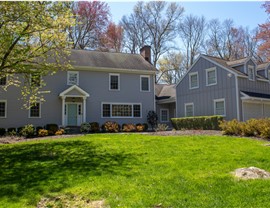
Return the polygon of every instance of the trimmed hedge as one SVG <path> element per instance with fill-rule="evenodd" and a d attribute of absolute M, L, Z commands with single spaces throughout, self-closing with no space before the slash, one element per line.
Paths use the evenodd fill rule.
<path fill-rule="evenodd" d="M 220 130 L 219 123 L 224 120 L 222 116 L 199 116 L 197 117 L 192 117 L 176 118 L 172 118 L 171 121 L 174 128 L 174 129 L 179 130 L 186 130 L 184 129 L 193 130 Z"/>

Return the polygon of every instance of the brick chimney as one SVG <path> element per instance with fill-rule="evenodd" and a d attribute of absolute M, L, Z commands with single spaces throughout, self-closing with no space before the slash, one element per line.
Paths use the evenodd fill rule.
<path fill-rule="evenodd" d="M 150 63 L 151 63 L 151 46 L 145 45 L 147 46 L 143 46 L 140 50 L 140 55 L 144 57 L 144 59 Z"/>

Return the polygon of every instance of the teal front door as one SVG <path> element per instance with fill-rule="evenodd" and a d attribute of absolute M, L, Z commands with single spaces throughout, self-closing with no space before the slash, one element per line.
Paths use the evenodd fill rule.
<path fill-rule="evenodd" d="M 77 119 L 78 113 L 77 111 L 78 107 L 77 109 L 77 104 L 68 104 L 68 106 L 67 111 L 68 109 L 67 118 L 67 122 L 68 126 L 77 126 Z"/>

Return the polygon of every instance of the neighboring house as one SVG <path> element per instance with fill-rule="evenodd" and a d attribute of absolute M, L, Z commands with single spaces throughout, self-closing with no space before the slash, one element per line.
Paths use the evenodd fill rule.
<path fill-rule="evenodd" d="M 159 123 L 164 123 L 168 125 L 171 125 L 171 118 L 175 117 L 176 115 L 176 108 L 175 104 L 176 98 L 176 92 L 175 85 L 160 84 L 156 84 L 155 86 L 156 100 L 156 110 L 158 117 Z"/>
<path fill-rule="evenodd" d="M 50 123 L 55 123 L 61 126 L 78 126 L 83 122 L 98 122 L 101 124 L 109 120 L 118 122 L 119 124 L 128 123 L 142 123 L 147 122 L 147 113 L 151 110 L 155 110 L 155 91 L 154 86 L 156 69 L 149 63 L 151 60 L 150 46 L 147 46 L 141 49 L 141 55 L 135 54 L 117 53 L 81 50 L 72 50 L 70 57 L 74 70 L 66 71 L 60 71 L 51 76 L 42 77 L 47 85 L 39 90 L 51 92 L 44 95 L 45 103 L 36 103 L 30 110 L 22 109 L 23 103 L 17 99 L 21 97 L 19 88 L 11 86 L 7 91 L 0 89 L 0 128 L 19 127 L 28 124 L 32 124 L 36 126 L 43 126 Z M 6 85 L 9 80 L 1 79 L 0 85 Z"/>
<path fill-rule="evenodd" d="M 176 117 L 215 115 L 222 115 L 226 120 L 237 119 L 243 121 L 253 118 L 270 117 L 270 101 L 269 64 L 256 65 L 252 58 L 245 58 L 234 61 L 227 61 L 217 58 L 205 55 L 200 55 L 199 57 L 176 86 Z"/>

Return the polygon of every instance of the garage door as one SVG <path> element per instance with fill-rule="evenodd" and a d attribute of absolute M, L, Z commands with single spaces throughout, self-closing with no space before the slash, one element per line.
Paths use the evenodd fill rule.
<path fill-rule="evenodd" d="M 243 103 L 243 119 L 244 121 L 252 118 L 259 118 L 270 117 L 270 104 L 262 103 Z"/>
<path fill-rule="evenodd" d="M 263 104 L 257 103 L 243 103 L 243 120 L 245 121 L 252 118 L 262 118 L 263 116 Z"/>

